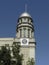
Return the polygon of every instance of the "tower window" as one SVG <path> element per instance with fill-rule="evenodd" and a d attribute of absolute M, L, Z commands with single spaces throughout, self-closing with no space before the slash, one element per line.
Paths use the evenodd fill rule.
<path fill-rule="evenodd" d="M 28 19 L 26 18 L 22 18 L 22 22 L 27 22 Z"/>
<path fill-rule="evenodd" d="M 26 37 L 26 28 L 24 28 L 24 37 Z"/>
<path fill-rule="evenodd" d="M 30 29 L 28 29 L 28 37 L 30 37 Z"/>
<path fill-rule="evenodd" d="M 31 36 L 33 39 L 33 32 L 31 30 Z"/>
<path fill-rule="evenodd" d="M 20 29 L 20 37 L 22 37 L 22 29 Z"/>
<path fill-rule="evenodd" d="M 33 39 L 34 37 L 34 32 L 32 30 L 31 35 Z"/>

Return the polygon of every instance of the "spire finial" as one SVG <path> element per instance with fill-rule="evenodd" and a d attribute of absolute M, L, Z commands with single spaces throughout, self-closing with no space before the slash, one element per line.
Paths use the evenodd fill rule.
<path fill-rule="evenodd" d="M 27 12 L 27 4 L 25 4 L 25 12 Z"/>

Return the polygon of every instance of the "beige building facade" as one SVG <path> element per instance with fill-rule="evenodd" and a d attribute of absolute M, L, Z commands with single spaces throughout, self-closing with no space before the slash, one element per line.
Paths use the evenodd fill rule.
<path fill-rule="evenodd" d="M 9 44 L 11 50 L 12 48 L 13 41 L 14 42 L 19 43 L 21 46 L 21 51 L 20 51 L 24 56 L 23 55 L 24 60 L 23 61 L 23 65 L 27 65 L 26 64 L 29 58 L 31 58 L 29 59 L 33 58 L 35 62 L 35 50 L 36 44 L 34 36 L 34 27 L 32 18 L 27 12 L 23 12 L 25 13 L 22 13 L 18 19 L 18 21 L 16 29 L 16 37 L 14 38 L 0 38 L 0 49 L 1 47 L 1 46 L 5 45 L 8 46 Z"/>

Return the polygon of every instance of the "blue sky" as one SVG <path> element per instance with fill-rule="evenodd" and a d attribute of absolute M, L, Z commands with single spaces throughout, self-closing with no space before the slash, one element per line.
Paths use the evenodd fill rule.
<path fill-rule="evenodd" d="M 19 17 L 21 14 L 22 13 L 25 11 L 25 4 L 27 4 L 27 8 L 28 14 L 29 12 L 32 17 L 34 21 L 35 36 L 36 40 L 36 65 L 49 65 L 49 0 L 0 0 L 0 38 L 3 37 L 15 37 L 16 33 L 16 29 L 17 21 Z"/>

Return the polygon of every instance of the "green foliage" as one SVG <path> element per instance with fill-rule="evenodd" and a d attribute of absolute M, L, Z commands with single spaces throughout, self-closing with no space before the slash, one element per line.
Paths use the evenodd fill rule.
<path fill-rule="evenodd" d="M 11 52 L 10 47 L 4 46 L 1 47 L 0 52 L 0 65 L 22 65 L 23 56 L 24 55 L 20 54 L 20 45 L 19 45 L 14 42 L 12 48 L 13 57 L 11 56 Z"/>
<path fill-rule="evenodd" d="M 30 59 L 27 61 L 27 65 L 35 65 L 34 59 L 32 59 L 34 58 Z"/>
<path fill-rule="evenodd" d="M 10 61 L 11 57 L 10 53 L 10 49 L 7 49 L 6 46 L 2 46 L 0 52 L 0 65 L 10 65 Z"/>
<path fill-rule="evenodd" d="M 12 49 L 14 57 L 16 60 L 16 65 L 22 65 L 23 55 L 24 54 L 20 54 L 20 45 L 19 44 L 14 42 L 13 45 Z"/>

